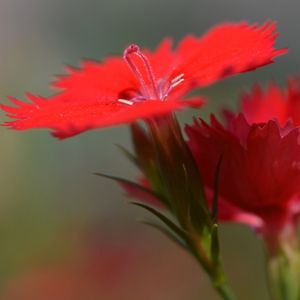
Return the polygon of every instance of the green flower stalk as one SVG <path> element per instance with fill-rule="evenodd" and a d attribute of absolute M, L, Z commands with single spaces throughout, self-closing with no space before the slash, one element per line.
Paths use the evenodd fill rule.
<path fill-rule="evenodd" d="M 146 199 L 145 192 L 152 195 L 156 200 L 150 203 L 159 203 L 161 209 L 149 205 L 145 202 L 135 204 L 148 210 L 161 220 L 165 227 L 150 223 L 159 228 L 194 256 L 210 278 L 213 285 L 223 299 L 231 300 L 235 298 L 227 285 L 220 258 L 220 250 L 218 238 L 217 211 L 217 202 L 214 203 L 212 209 L 209 208 L 201 178 L 193 157 L 183 137 L 179 126 L 175 117 L 170 114 L 163 117 L 153 119 L 147 123 L 146 130 L 137 124 L 132 125 L 132 136 L 136 156 L 130 157 L 140 169 L 145 177 L 142 181 L 144 186 L 132 186 L 127 182 L 122 184 L 131 195 L 140 197 L 142 201 Z M 217 176 L 221 161 L 216 166 L 216 176 L 215 201 L 217 201 Z M 140 195 L 141 190 L 145 193 Z M 137 189 L 141 189 L 138 194 Z"/>
<path fill-rule="evenodd" d="M 268 264 L 268 273 L 271 296 L 272 300 L 300 300 L 300 249 L 296 231 L 294 226 L 289 226 L 274 238 L 265 240 Z"/>

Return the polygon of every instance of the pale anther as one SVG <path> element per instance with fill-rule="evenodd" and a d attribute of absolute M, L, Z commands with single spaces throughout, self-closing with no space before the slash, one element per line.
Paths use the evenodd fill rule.
<path fill-rule="evenodd" d="M 123 99 L 118 99 L 118 102 L 120 102 L 124 104 L 131 105 L 135 104 L 134 103 L 134 102 L 129 100 Z"/>
<path fill-rule="evenodd" d="M 173 88 L 177 86 L 183 82 L 184 80 L 184 78 L 181 79 L 177 81 L 175 81 L 173 82 L 172 80 L 171 84 L 171 88 Z"/>
<path fill-rule="evenodd" d="M 182 72 L 181 74 L 180 74 L 171 80 L 171 83 L 175 82 L 179 80 L 183 79 L 184 75 Z"/>

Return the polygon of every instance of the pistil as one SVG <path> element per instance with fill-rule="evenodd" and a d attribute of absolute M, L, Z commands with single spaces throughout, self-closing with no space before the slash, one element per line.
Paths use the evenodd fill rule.
<path fill-rule="evenodd" d="M 135 76 L 138 81 L 140 85 L 140 90 L 135 92 L 134 96 L 127 98 L 128 97 L 118 99 L 118 102 L 129 105 L 132 105 L 136 102 L 140 102 L 146 100 L 165 100 L 173 89 L 179 85 L 184 81 L 184 74 L 182 73 L 175 77 L 170 81 L 165 78 L 161 78 L 157 81 L 150 63 L 148 59 L 142 52 L 138 46 L 132 43 L 130 46 L 126 48 L 123 54 L 123 58 Z M 132 58 L 135 56 L 142 62 L 142 66 L 138 65 L 137 61 Z"/>
<path fill-rule="evenodd" d="M 155 77 L 150 63 L 147 57 L 141 52 L 139 47 L 135 44 L 131 44 L 128 48 L 125 49 L 123 56 L 124 59 L 138 80 L 140 84 L 142 91 L 143 95 L 145 98 L 156 99 L 160 99 L 159 97 L 158 86 L 157 88 Z M 142 61 L 146 71 L 147 76 L 151 86 L 151 88 L 149 88 L 145 81 L 141 72 L 134 62 L 131 57 L 131 55 L 135 55 Z"/>

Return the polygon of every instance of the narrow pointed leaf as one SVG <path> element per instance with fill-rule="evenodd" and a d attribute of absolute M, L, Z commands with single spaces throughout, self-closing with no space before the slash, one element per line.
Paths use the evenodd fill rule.
<path fill-rule="evenodd" d="M 220 248 L 219 244 L 218 229 L 218 224 L 214 224 L 212 227 L 211 238 L 211 254 L 212 260 L 214 263 L 214 265 L 218 265 L 219 264 L 220 256 Z"/>
<path fill-rule="evenodd" d="M 154 215 L 158 218 L 173 232 L 177 235 L 184 240 L 186 240 L 189 233 L 188 233 L 184 231 L 172 221 L 160 212 L 154 208 L 142 203 L 136 202 L 131 202 L 131 204 L 141 207 L 148 211 Z"/>
<path fill-rule="evenodd" d="M 140 167 L 137 157 L 124 147 L 122 145 L 116 144 L 116 145 L 127 158 L 128 159 L 133 163 L 139 168 L 140 168 Z"/>
<path fill-rule="evenodd" d="M 99 176 L 113 180 L 121 184 L 123 184 L 131 186 L 134 188 L 138 189 L 143 192 L 150 195 L 151 196 L 156 198 L 162 202 L 163 203 L 165 203 L 166 200 L 162 196 L 147 188 L 134 182 L 128 180 L 123 178 L 122 178 L 97 172 L 93 175 Z"/>
<path fill-rule="evenodd" d="M 221 166 L 223 158 L 223 154 L 222 154 L 219 159 L 217 164 L 214 176 L 214 191 L 212 204 L 212 208 L 211 215 L 213 223 L 217 223 L 218 217 L 218 207 L 219 189 L 219 178 Z"/>

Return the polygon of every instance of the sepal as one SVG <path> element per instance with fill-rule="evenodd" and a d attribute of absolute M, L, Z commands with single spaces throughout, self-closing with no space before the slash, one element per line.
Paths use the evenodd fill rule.
<path fill-rule="evenodd" d="M 140 198 L 149 199 L 149 198 L 154 199 L 156 199 L 152 202 L 158 201 L 156 202 L 161 205 L 166 203 L 166 199 L 161 195 L 150 189 L 144 186 L 126 179 L 97 172 L 93 175 L 99 176 L 113 180 L 120 184 L 125 190 L 137 191 L 139 195 Z M 132 194 L 136 194 L 133 192 L 129 193 Z"/>
<path fill-rule="evenodd" d="M 194 160 L 186 143 L 183 137 L 178 123 L 176 119 L 173 115 L 169 115 L 162 118 L 158 118 L 148 123 L 149 129 L 156 151 L 156 164 L 161 178 L 163 182 L 164 193 L 169 198 L 169 202 L 173 213 L 176 217 L 183 228 L 190 231 L 196 231 L 200 236 L 209 227 L 211 226 L 210 215 L 201 178 Z"/>
<path fill-rule="evenodd" d="M 177 235 L 180 239 L 185 240 L 187 239 L 187 234 L 176 224 L 170 219 L 156 209 L 148 205 L 142 203 L 136 202 L 131 202 L 131 204 L 139 207 L 143 208 L 155 216 L 161 221 L 170 229 L 173 234 Z"/>
<path fill-rule="evenodd" d="M 221 166 L 223 158 L 223 154 L 222 154 L 219 159 L 217 163 L 217 164 L 214 176 L 214 183 L 212 204 L 211 213 L 211 218 L 214 225 L 217 224 L 218 220 L 218 206 L 219 192 L 219 178 Z"/>

